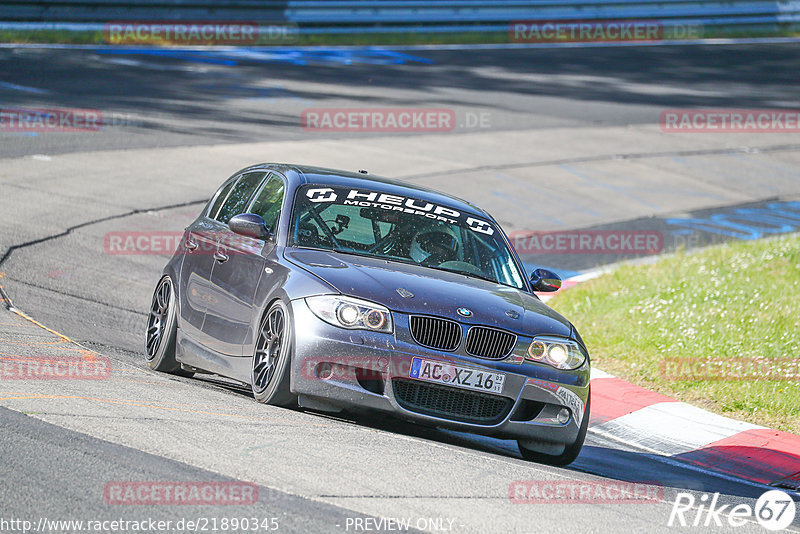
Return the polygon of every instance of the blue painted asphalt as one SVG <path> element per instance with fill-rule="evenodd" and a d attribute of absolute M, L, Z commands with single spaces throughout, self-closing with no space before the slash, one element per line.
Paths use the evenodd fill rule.
<path fill-rule="evenodd" d="M 393 65 L 411 63 L 431 64 L 433 60 L 387 49 L 367 47 L 361 48 L 348 48 L 332 47 L 328 48 L 308 47 L 225 47 L 200 49 L 196 48 L 121 47 L 98 46 L 94 50 L 97 54 L 108 55 L 143 55 L 206 63 L 226 65 L 238 65 L 241 61 L 263 63 L 286 63 L 296 65 L 355 65 L 359 64 L 378 65 Z"/>

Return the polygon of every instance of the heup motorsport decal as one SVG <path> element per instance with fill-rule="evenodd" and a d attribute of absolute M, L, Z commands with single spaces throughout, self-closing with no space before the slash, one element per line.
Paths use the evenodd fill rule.
<path fill-rule="evenodd" d="M 450 208 L 425 201 L 408 197 L 366 190 L 322 187 L 306 189 L 306 196 L 311 203 L 338 203 L 363 207 L 377 208 L 389 211 L 396 211 L 411 214 L 466 227 L 476 232 L 488 235 L 493 235 L 495 231 L 494 227 L 488 222 Z"/>
<path fill-rule="evenodd" d="M 585 406 L 581 398 L 575 393 L 569 389 L 551 382 L 534 378 L 528 378 L 526 383 L 532 385 L 545 389 L 556 395 L 563 404 L 571 409 L 578 426 L 581 424 L 585 410 Z"/>
<path fill-rule="evenodd" d="M 584 413 L 584 404 L 580 397 L 572 391 L 567 388 L 560 386 L 555 393 L 562 401 L 564 405 L 568 406 L 571 410 L 578 426 L 580 427 Z"/>

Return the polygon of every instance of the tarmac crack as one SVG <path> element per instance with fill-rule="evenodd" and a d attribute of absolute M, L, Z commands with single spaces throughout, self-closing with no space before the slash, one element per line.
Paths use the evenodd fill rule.
<path fill-rule="evenodd" d="M 8 260 L 15 251 L 23 249 L 46 242 L 65 237 L 77 230 L 105 222 L 121 219 L 143 213 L 163 211 L 196 205 L 207 202 L 207 199 L 202 199 L 151 208 L 138 208 L 119 214 L 98 218 L 68 227 L 60 232 L 14 245 L 7 248 L 0 260 L 0 268 Z M 6 291 L 0 285 L 0 295 L 6 308 L 10 309 L 15 306 Z"/>
<path fill-rule="evenodd" d="M 79 343 L 88 347 L 98 347 L 102 349 L 109 350 L 128 355 L 137 357 L 141 355 L 139 352 L 124 348 L 106 344 L 97 341 L 89 340 L 80 340 Z"/>
<path fill-rule="evenodd" d="M 78 295 L 61 290 L 47 287 L 23 280 L 13 277 L 7 277 L 6 278 L 11 281 L 30 287 L 34 288 L 83 301 L 108 307 L 116 310 L 134 314 L 144 317 L 148 316 L 139 310 L 134 310 L 118 306 L 88 297 Z"/>
<path fill-rule="evenodd" d="M 59 199 L 68 199 L 83 202 L 90 202 L 107 208 L 126 209 L 127 206 L 99 202 L 97 199 L 89 198 L 83 196 L 64 194 L 63 192 L 59 192 Z M 3 186 L 13 187 L 25 191 L 32 191 L 39 192 L 42 190 L 42 186 L 29 186 L 13 182 L 3 181 Z M 37 185 L 41 183 L 41 181 L 33 182 L 28 181 L 25 183 L 33 183 Z"/>

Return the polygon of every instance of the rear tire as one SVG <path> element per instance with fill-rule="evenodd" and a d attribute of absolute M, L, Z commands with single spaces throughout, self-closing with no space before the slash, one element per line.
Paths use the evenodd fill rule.
<path fill-rule="evenodd" d="M 555 455 L 543 453 L 527 447 L 518 439 L 518 444 L 521 455 L 526 460 L 549 465 L 560 466 L 565 466 L 570 464 L 577 458 L 581 451 L 586 437 L 590 415 L 591 391 L 589 393 L 577 439 L 572 443 L 567 445 L 561 454 Z"/>
<path fill-rule="evenodd" d="M 296 404 L 296 396 L 290 392 L 290 373 L 293 336 L 294 332 L 287 306 L 279 300 L 272 304 L 261 321 L 257 338 L 251 371 L 251 385 L 254 397 L 258 402 L 276 406 L 292 406 Z"/>
<path fill-rule="evenodd" d="M 177 331 L 176 310 L 176 301 L 173 283 L 169 276 L 164 276 L 157 285 L 154 293 L 147 323 L 145 346 L 145 354 L 147 365 L 157 371 L 189 377 L 194 373 L 182 370 L 180 365 L 175 358 L 175 347 Z"/>

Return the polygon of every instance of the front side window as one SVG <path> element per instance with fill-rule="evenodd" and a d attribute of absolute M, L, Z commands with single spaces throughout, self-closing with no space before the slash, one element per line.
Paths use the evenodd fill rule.
<path fill-rule="evenodd" d="M 219 190 L 210 207 L 206 215 L 210 218 L 214 218 L 219 211 L 222 205 L 227 198 L 230 191 L 233 187 L 236 184 L 237 180 L 231 180 Z"/>
<path fill-rule="evenodd" d="M 284 190 L 284 183 L 279 177 L 273 174 L 264 184 L 256 196 L 249 210 L 250 213 L 260 215 L 264 220 L 268 229 L 271 233 L 275 233 L 277 223 L 283 202 Z"/>
<path fill-rule="evenodd" d="M 242 175 L 233 185 L 228 192 L 224 201 L 215 213 L 213 207 L 209 216 L 226 225 L 230 219 L 234 216 L 244 212 L 248 202 L 266 174 L 264 171 L 254 171 Z M 219 202 L 219 197 L 215 203 Z"/>
<path fill-rule="evenodd" d="M 301 247 L 322 249 L 417 264 L 434 269 L 459 273 L 522 289 L 524 284 L 522 275 L 498 228 L 492 223 L 475 215 L 423 200 L 379 191 L 315 185 L 299 187 L 295 201 L 290 232 L 290 244 Z"/>

